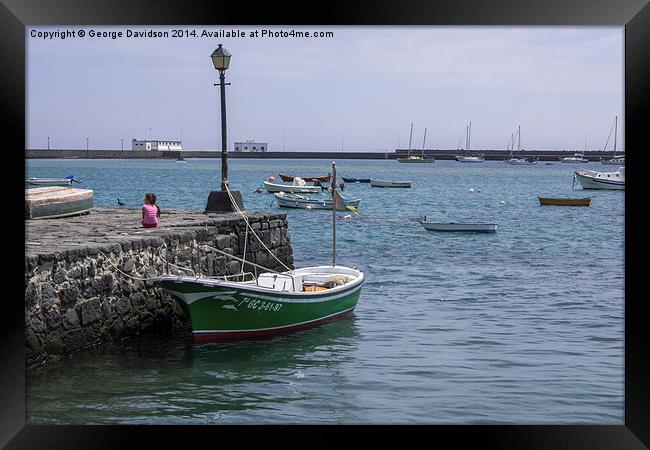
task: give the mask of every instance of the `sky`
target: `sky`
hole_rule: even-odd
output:
[[[221,150],[220,96],[217,75],[209,56],[220,43],[232,54],[226,80],[227,132],[229,151],[235,141],[268,142],[268,151],[393,151],[400,148],[437,149],[465,148],[465,127],[472,121],[470,149],[506,149],[512,134],[521,126],[521,149],[548,150],[591,150],[604,150],[613,150],[613,123],[618,115],[617,151],[624,151],[624,27],[553,27],[329,26],[154,26],[63,26],[27,28],[27,84],[26,101],[27,149],[47,148],[49,136],[50,148],[91,149],[122,149],[131,149],[131,139],[182,139],[185,150]],[[325,37],[261,36],[265,32],[332,33]],[[170,37],[129,37],[127,32],[166,31]],[[120,38],[90,36],[96,32],[123,32]],[[218,37],[217,33],[236,31],[244,37]]]

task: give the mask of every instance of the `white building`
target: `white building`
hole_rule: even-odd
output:
[[[172,150],[177,151],[182,150],[181,140],[151,140],[153,139],[142,140],[132,139],[132,150],[155,150],[159,151],[168,150]]]
[[[234,152],[267,152],[268,143],[256,142],[253,140],[248,140],[244,142],[234,142]]]

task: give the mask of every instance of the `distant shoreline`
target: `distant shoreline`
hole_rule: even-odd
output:
[[[221,151],[144,151],[122,150],[78,150],[63,149],[59,150],[35,149],[25,149],[25,159],[177,159],[181,157],[186,158],[221,158]],[[400,149],[392,152],[337,152],[333,151],[301,152],[294,151],[250,152],[228,152],[228,157],[234,159],[341,159],[394,160],[399,157],[403,157],[408,154],[408,150]],[[577,151],[541,150],[522,150],[514,155],[526,157],[538,157],[540,161],[558,161],[559,158],[571,155]],[[454,160],[457,155],[467,155],[466,151],[450,150],[424,150],[425,156],[432,157],[438,160]],[[471,154],[483,154],[486,160],[505,160],[511,153],[506,150],[471,150]],[[614,151],[586,151],[584,156],[591,161],[597,161],[601,158],[608,158],[614,155]],[[422,150],[411,150],[412,155],[422,155]]]

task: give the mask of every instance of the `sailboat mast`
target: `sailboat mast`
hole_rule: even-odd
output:
[[[471,141],[471,126],[472,122],[470,120],[469,126],[468,139],[468,143],[467,150],[469,153]]]
[[[422,152],[422,158],[424,158],[424,152],[426,139],[426,135],[427,129],[425,128],[423,143]]]
[[[410,135],[409,139],[409,143],[408,150],[410,156],[411,143],[412,137],[413,126],[413,123],[411,123]]]
[[[520,131],[520,124],[518,127],[518,153],[520,150],[520,142],[521,138]]]
[[[469,131],[469,125],[466,125],[466,134],[465,132],[466,142],[465,149],[467,152],[468,148],[468,144]]]
[[[337,186],[336,179],[336,173],[335,160],[332,163],[332,179],[331,183],[332,199],[333,206],[332,211],[332,216],[333,234],[332,232],[333,239],[332,262],[332,266],[335,267],[336,265],[336,203],[335,190]]]
[[[617,116],[615,116],[615,132],[614,149],[614,156],[616,156],[616,151],[617,133]]]

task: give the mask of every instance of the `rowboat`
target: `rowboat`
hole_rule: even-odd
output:
[[[309,328],[351,315],[356,307],[365,278],[363,272],[357,269],[336,264],[336,211],[333,206],[333,242],[332,265],[323,265],[291,269],[278,260],[287,270],[280,273],[211,247],[204,245],[204,249],[232,258],[264,271],[256,276],[250,272],[235,274],[236,279],[203,277],[168,274],[156,278],[155,282],[165,292],[173,296],[188,317],[192,327],[193,339],[198,342],[262,338]],[[341,196],[336,189],[336,169],[333,163],[332,178],[332,204],[337,206]],[[235,210],[247,220],[245,215],[237,205],[227,185],[226,190],[231,198]],[[259,239],[252,227],[250,232]]]
[[[456,232],[480,232],[489,233],[496,232],[497,224],[481,223],[440,223],[430,222],[425,219],[419,223],[426,229],[433,231]]]
[[[263,183],[267,191],[273,193],[277,192],[296,193],[318,193],[322,191],[320,186],[307,185],[291,184],[287,184],[275,183],[264,180]]]
[[[612,172],[580,171],[574,172],[574,176],[573,185],[577,181],[580,183],[583,189],[596,189],[619,190],[625,190],[625,168],[623,165],[618,171]]]
[[[300,178],[307,182],[315,182],[317,181],[322,183],[325,182],[329,182],[330,178],[330,176],[329,175],[318,177],[302,177],[292,176],[280,173],[278,173],[278,174],[283,181],[290,182],[294,181],[295,178]]]
[[[346,183],[370,183],[371,181],[371,179],[367,178],[348,178],[342,177],[342,180]]]
[[[25,219],[47,219],[65,217],[88,213],[93,206],[93,190],[54,186],[25,189]]]
[[[332,210],[333,202],[331,196],[325,194],[313,195],[308,196],[299,194],[286,194],[282,192],[274,193],[277,202],[280,207],[325,210]],[[338,209],[340,211],[344,211],[355,210],[358,206],[360,202],[360,199],[355,197],[347,199],[342,197],[345,203],[344,205],[340,205]]]
[[[591,197],[581,198],[560,198],[538,197],[540,205],[570,206],[590,206]]]
[[[77,179],[72,175],[70,175],[64,178],[38,178],[34,177],[25,179],[25,183],[30,185],[51,186],[71,186],[73,182],[80,183],[81,181]]]
[[[411,188],[411,181],[390,181],[380,180],[370,179],[370,183],[372,187],[382,187],[405,188]]]

